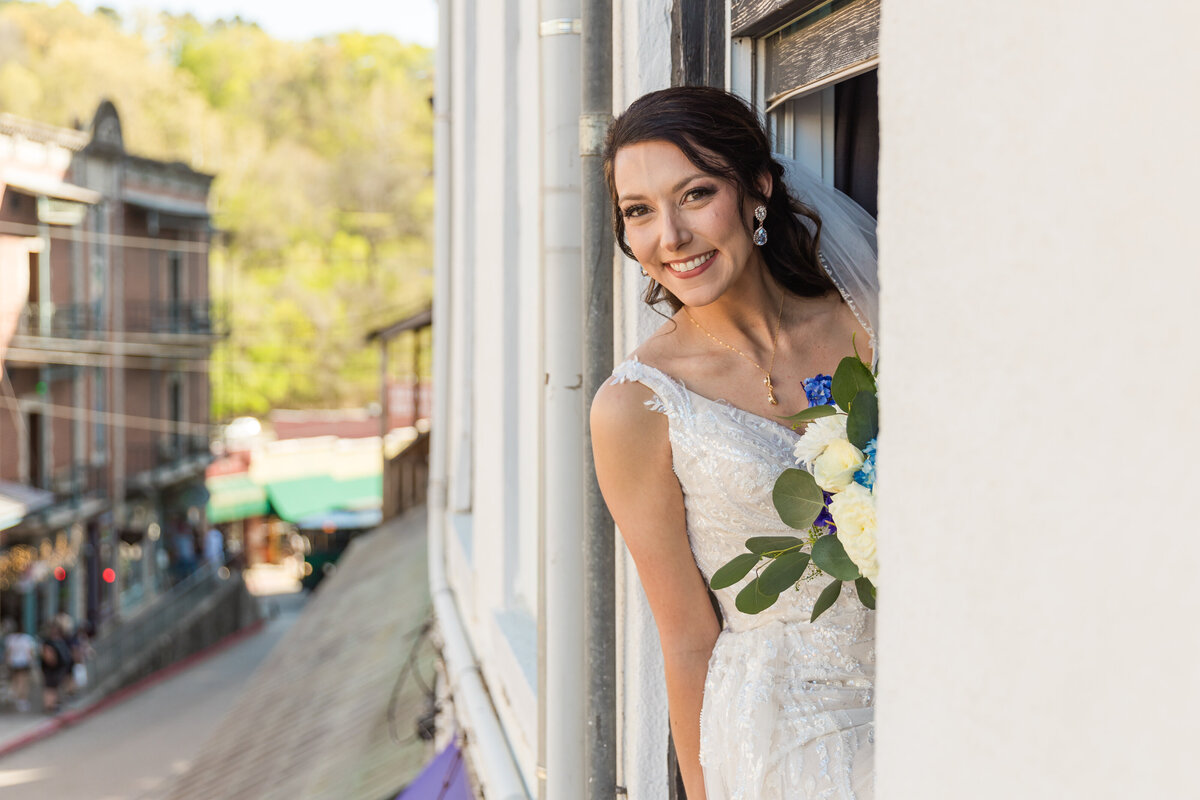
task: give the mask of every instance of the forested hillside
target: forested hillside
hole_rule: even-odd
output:
[[[430,297],[432,245],[432,52],[384,35],[342,34],[303,43],[275,41],[252,23],[236,20],[203,25],[192,18],[157,15],[130,20],[102,10],[88,16],[71,5],[0,2],[0,110],[62,126],[88,123],[101,98],[113,99],[121,115],[127,149],[143,156],[180,161],[216,176],[211,205],[220,234],[212,256],[212,290],[232,332],[213,355],[214,417],[263,412],[272,407],[332,407],[370,402],[377,396],[377,355],[362,342],[367,330],[421,306]]]

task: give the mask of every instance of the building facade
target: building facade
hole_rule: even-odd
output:
[[[1192,349],[1200,324],[1192,309],[1200,286],[1191,236],[1200,113],[1185,98],[1200,76],[1200,57],[1186,39],[1200,22],[1195,6],[1175,0],[1135,13],[1094,3],[933,3],[916,0],[649,0],[612,3],[450,0],[442,3],[437,78],[435,355],[430,487],[430,571],[457,724],[467,732],[466,751],[487,797],[612,797],[594,789],[614,777],[618,796],[657,800],[678,791],[672,773],[661,657],[653,624],[629,557],[616,542],[615,715],[611,775],[598,775],[591,762],[597,715],[589,704],[586,607],[592,599],[585,572],[586,396],[583,390],[586,296],[583,253],[587,229],[581,161],[595,150],[597,121],[583,110],[579,86],[600,64],[583,58],[588,18],[611,21],[612,108],[616,113],[645,92],[687,82],[723,86],[752,101],[768,122],[776,151],[795,157],[879,216],[883,421],[879,487],[884,585],[878,620],[878,797],[1079,797],[1186,796],[1195,784],[1182,749],[1191,713],[1200,709],[1194,681],[1175,673],[1199,654],[1189,630],[1199,609],[1190,584],[1200,553],[1190,529],[1192,398],[1200,382]],[[641,272],[618,254],[613,261],[613,361],[619,361],[661,322],[641,304]],[[1166,395],[1129,387],[1154,374],[1170,376]]]
[[[0,533],[0,613],[34,630],[60,609],[101,627],[156,595],[187,570],[191,549],[188,539],[204,525],[204,470],[209,460],[209,355],[217,334],[209,294],[208,255],[212,232],[207,204],[212,177],[180,164],[148,159],[126,152],[116,107],[101,103],[88,130],[63,129],[0,114],[0,259],[24,302],[6,302],[17,314],[3,360],[5,382],[0,427],[0,481],[45,493],[47,502]]]

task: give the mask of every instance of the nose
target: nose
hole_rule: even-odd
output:
[[[671,209],[662,215],[662,227],[660,233],[660,243],[665,252],[676,253],[690,242],[691,235],[678,211]]]

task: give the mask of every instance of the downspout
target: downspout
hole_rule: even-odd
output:
[[[450,195],[452,186],[450,155],[451,0],[440,0],[435,70],[434,116],[435,246],[433,314],[433,394],[428,493],[428,565],[431,597],[443,641],[443,658],[459,724],[463,725],[476,773],[486,797],[501,800],[528,800],[528,795],[485,686],[461,618],[455,595],[448,583],[445,568],[445,542],[447,494],[447,421],[449,406],[449,338],[452,328],[450,313],[450,249],[452,240]]]
[[[579,140],[582,182],[583,270],[585,320],[583,401],[586,409],[592,397],[611,372],[613,364],[613,240],[611,230],[611,205],[603,171],[602,150],[612,116],[612,0],[583,0],[582,109]],[[607,800],[616,796],[616,663],[614,526],[598,486],[591,454],[591,432],[584,412],[585,525],[584,530],[586,731],[585,736],[586,797],[590,800]]]
[[[540,577],[544,588],[539,610],[539,655],[546,680],[539,684],[539,796],[544,800],[584,798],[585,688],[580,681],[584,670],[584,608],[583,556],[580,540],[584,525],[582,313],[579,137],[581,61],[579,0],[541,0],[539,63],[541,94],[541,262],[543,281],[544,344],[543,493],[545,500]]]

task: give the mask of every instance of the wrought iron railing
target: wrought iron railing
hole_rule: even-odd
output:
[[[174,463],[193,456],[210,454],[211,450],[209,437],[201,434],[164,434],[149,442],[129,442],[126,447],[126,473],[132,475]]]
[[[27,304],[21,312],[17,334],[33,336],[44,335],[60,338],[96,338],[117,332],[147,334],[222,335],[225,331],[218,305],[207,299],[176,302],[125,302],[123,309],[123,319],[119,332],[114,328],[111,318],[103,313],[99,304]]]
[[[95,653],[90,666],[93,676],[100,681],[118,673],[122,665],[146,652],[154,642],[172,630],[185,615],[215,591],[219,584],[228,579],[228,570],[219,574],[216,567],[206,562],[139,613],[124,621],[113,631],[96,642],[94,647]]]
[[[218,331],[214,319],[212,304],[207,300],[172,302],[126,302],[124,308],[124,322],[123,327],[126,332],[183,334],[213,334]]]
[[[108,465],[95,465],[80,463],[74,463],[56,470],[52,477],[52,489],[57,496],[64,499],[76,498],[81,499],[86,497],[107,495],[109,488],[109,479],[110,471]]]

